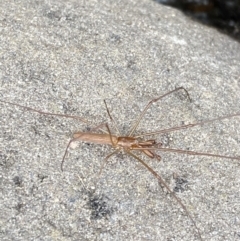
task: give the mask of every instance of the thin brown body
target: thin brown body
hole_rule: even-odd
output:
[[[75,140],[93,143],[98,144],[103,144],[110,145],[114,148],[118,149],[122,149],[126,151],[137,150],[142,150],[144,154],[145,154],[151,158],[155,158],[156,154],[149,150],[143,148],[154,148],[156,143],[155,140],[142,141],[137,138],[124,136],[122,137],[118,137],[114,135],[105,134],[101,134],[88,132],[77,132],[73,134],[73,140]]]
[[[109,134],[102,134],[86,132],[77,132],[73,134],[73,138],[78,140],[79,141],[83,141],[98,144],[103,144],[112,145],[112,143],[113,140],[113,143],[117,143],[117,137],[113,135],[112,136],[112,142],[111,139]]]

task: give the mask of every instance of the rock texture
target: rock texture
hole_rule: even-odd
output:
[[[141,122],[135,133],[148,132],[214,118],[232,113],[240,112],[240,44],[212,29],[192,21],[178,11],[149,0],[139,1],[134,0],[112,1],[53,0],[43,1],[31,0],[15,1],[0,2],[0,99],[45,111],[80,116],[89,120],[92,124],[87,125],[77,120],[42,115],[0,102],[0,183],[1,187],[0,202],[0,240],[173,240],[200,240],[191,221],[172,197],[162,190],[157,181],[142,165],[129,156],[118,154],[111,158],[100,177],[98,173],[103,160],[112,150],[107,146],[82,143],[77,147],[73,146],[64,163],[64,173],[60,169],[61,160],[72,133],[79,130],[84,131],[103,122],[110,122],[103,101],[105,99],[122,135],[126,134],[132,124],[148,101],[180,86],[187,89],[191,98],[191,103],[182,90],[153,105]],[[240,235],[240,162],[225,159],[158,152],[163,157],[161,162],[142,157],[152,168],[162,176],[186,206],[200,230],[203,240],[238,240]],[[166,147],[236,156],[240,156],[240,117],[189,129],[155,136]],[[111,123],[112,132],[117,132]]]

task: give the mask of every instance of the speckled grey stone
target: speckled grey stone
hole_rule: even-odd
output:
[[[127,155],[118,154],[111,159],[99,178],[98,173],[103,160],[111,151],[109,146],[82,143],[70,150],[64,164],[64,173],[60,169],[61,161],[71,134],[79,130],[86,131],[91,127],[109,120],[103,101],[107,101],[110,111],[122,134],[126,134],[132,124],[148,101],[182,85],[188,90],[192,101],[188,101],[183,92],[178,92],[155,104],[147,113],[136,132],[143,133],[214,118],[232,113],[240,112],[240,44],[215,30],[192,21],[178,11],[149,0],[97,1],[67,0],[49,1],[28,0],[18,1],[11,0],[0,2],[0,100],[10,101],[48,112],[82,116],[92,122],[88,125],[76,120],[42,115],[0,102],[0,240],[72,240],[133,240],[186,241],[199,240],[194,226],[176,201],[160,187],[155,177],[139,163]],[[203,240],[212,241],[240,240],[240,162],[226,159],[158,152],[163,157],[161,162],[140,156],[158,173],[162,176],[186,206],[200,230]],[[155,136],[167,147],[178,148],[240,157],[240,117],[207,125]]]

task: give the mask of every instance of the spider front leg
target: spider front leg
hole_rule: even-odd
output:
[[[162,143],[157,143],[156,140],[148,140],[146,141],[142,141],[141,143],[141,140],[138,144],[140,148],[137,149],[141,151],[144,153],[144,154],[153,159],[155,158],[159,161],[161,161],[161,156],[157,154],[156,154],[154,150],[150,150],[147,148],[157,148],[162,146]]]

